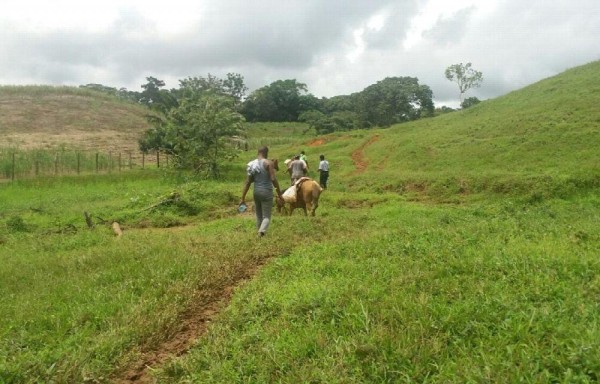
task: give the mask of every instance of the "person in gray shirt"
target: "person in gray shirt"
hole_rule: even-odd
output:
[[[299,179],[306,176],[308,170],[305,162],[299,158],[301,156],[295,155],[293,161],[289,163],[288,167],[288,171],[291,176],[291,183],[292,185]]]
[[[245,206],[245,200],[251,184],[254,183],[254,191],[253,195],[255,204],[256,224],[259,236],[263,237],[266,233],[270,223],[273,204],[273,186],[275,189],[279,200],[282,195],[279,184],[276,178],[274,166],[272,161],[268,160],[268,148],[264,146],[258,149],[257,159],[248,163],[247,168],[247,176],[245,181],[239,206]]]

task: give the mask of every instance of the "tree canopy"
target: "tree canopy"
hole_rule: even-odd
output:
[[[451,81],[456,82],[459,88],[459,99],[461,104],[463,103],[464,95],[469,89],[479,87],[483,81],[483,73],[472,68],[472,64],[470,62],[466,64],[460,63],[449,66],[445,71],[446,78]]]
[[[244,117],[237,112],[246,89],[242,75],[228,74],[226,79],[221,79],[209,74],[208,77],[190,77],[179,81],[180,88],[168,91],[161,88],[166,84],[162,81],[149,76],[147,84],[141,86],[144,90],[141,102],[148,105],[156,113],[147,115],[152,126],[139,141],[140,149],[145,152],[152,150],[166,150],[173,155],[175,165],[182,168],[193,169],[199,172],[204,171],[208,175],[214,177],[218,176],[221,162],[236,155],[237,151],[231,143],[231,138],[242,134]]]
[[[356,96],[357,102],[357,111],[363,118],[369,126],[377,126],[386,127],[398,123],[414,120],[426,116],[432,116],[434,109],[432,98],[433,94],[431,90],[428,86],[419,84],[417,78],[411,77],[388,77],[366,88]]]
[[[291,121],[297,121],[300,113],[314,102],[314,95],[306,96],[307,90],[306,84],[301,83],[293,79],[275,81],[267,86],[258,89],[250,94],[243,104],[242,112],[248,121],[272,121],[276,122]]]

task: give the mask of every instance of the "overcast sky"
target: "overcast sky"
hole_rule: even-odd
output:
[[[177,88],[179,79],[210,74],[223,77],[229,72],[241,73],[251,91],[280,79],[295,79],[308,85],[308,91],[318,97],[351,94],[389,76],[410,76],[431,87],[437,105],[457,106],[458,86],[445,79],[444,71],[451,64],[471,62],[474,68],[484,73],[482,87],[467,93],[483,100],[504,94],[572,67],[600,59],[600,0],[211,0],[175,0],[165,1],[115,0],[0,0],[0,85],[46,84],[51,85],[77,85],[95,83],[138,91],[148,75],[164,80],[169,88]]]

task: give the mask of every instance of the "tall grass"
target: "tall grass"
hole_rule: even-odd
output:
[[[70,149],[64,146],[57,149],[23,149],[6,147],[0,149],[0,179],[16,179],[48,176],[69,175],[92,173],[109,173],[149,167],[157,167],[157,153],[145,154],[130,151],[113,153],[98,151],[94,152],[82,150]],[[159,153],[159,160],[164,168],[169,165],[169,155],[164,153]]]
[[[580,199],[575,205],[559,201],[533,206],[504,202],[458,208],[383,203],[367,211],[356,211],[350,218],[339,212],[319,224],[332,225],[331,219],[347,221],[348,228],[359,224],[363,234],[352,240],[341,239],[299,247],[288,256],[273,263],[238,295],[209,333],[187,357],[174,360],[159,373],[159,382],[280,382],[284,383],[413,382],[596,382],[600,369],[600,358],[596,352],[600,347],[600,315],[595,297],[600,269],[597,254],[600,239],[593,229],[598,216],[598,198]]]

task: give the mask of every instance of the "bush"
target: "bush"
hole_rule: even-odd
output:
[[[13,216],[7,220],[6,224],[8,231],[12,233],[19,232],[27,232],[28,230],[27,226],[24,221],[20,216]]]

